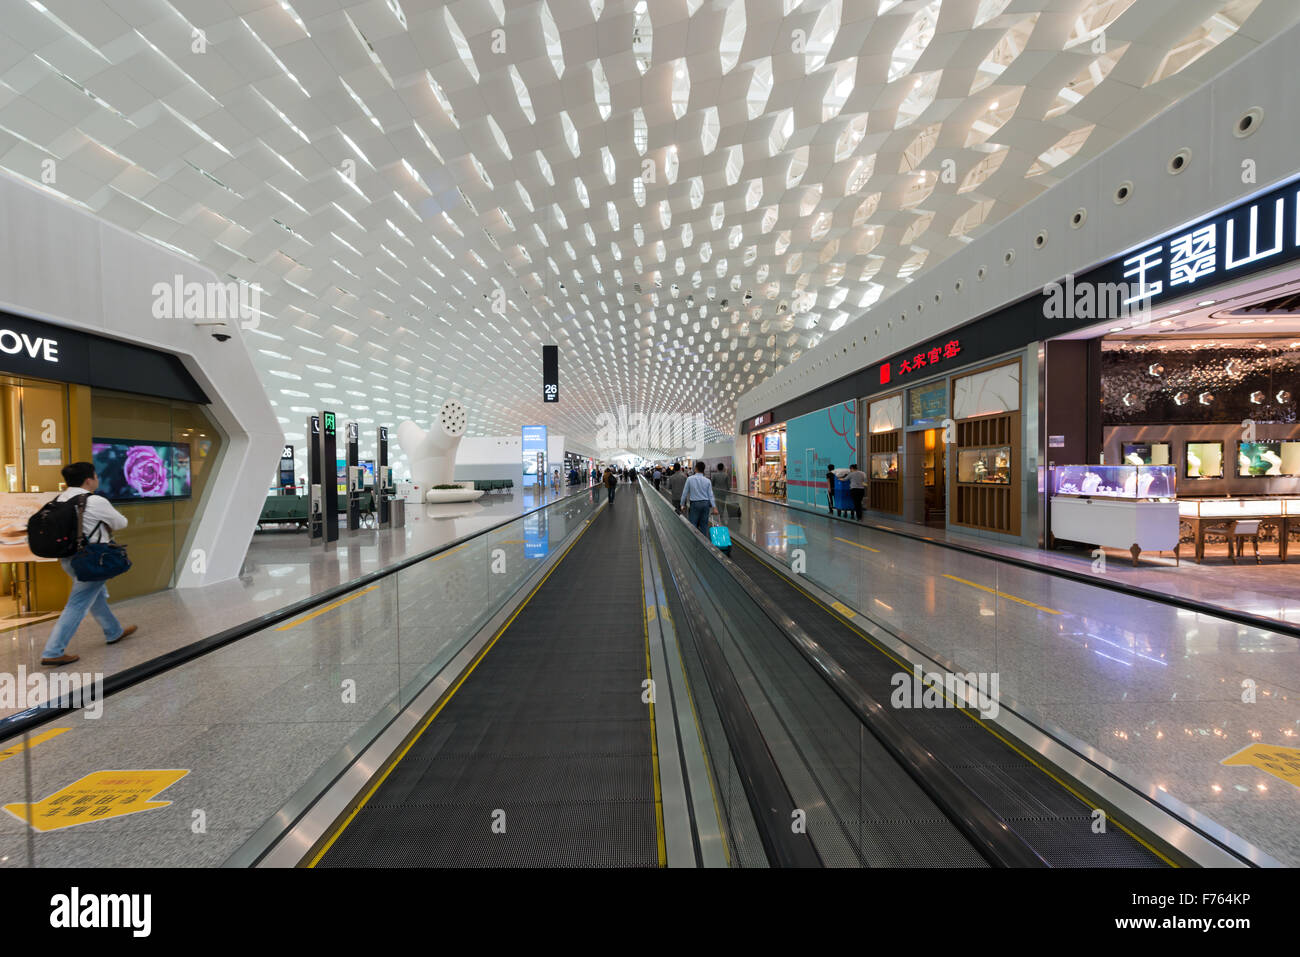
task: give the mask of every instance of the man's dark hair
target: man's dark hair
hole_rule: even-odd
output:
[[[858,467],[857,463],[853,463],[849,466],[851,470],[856,470],[859,468]]]
[[[697,472],[703,473],[705,471],[706,467],[705,463],[702,461],[697,462],[695,467]]]
[[[95,468],[91,462],[75,462],[63,467],[61,473],[65,483],[70,488],[79,488],[87,481],[95,476]]]
[[[717,466],[717,471],[724,471],[725,469],[725,464],[720,462]]]

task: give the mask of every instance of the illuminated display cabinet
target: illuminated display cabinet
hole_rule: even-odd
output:
[[[1050,471],[1051,478],[1050,487],[1052,496],[1093,496],[1109,498],[1170,500],[1175,497],[1176,473],[1174,466],[1168,465],[1139,466],[1135,465],[1068,465],[1053,467]]]
[[[957,481],[966,484],[995,484],[1004,485],[1010,483],[1010,466],[1011,450],[1010,445],[984,448],[960,449],[958,453],[958,472]]]
[[[1135,566],[1142,551],[1172,551],[1177,558],[1180,535],[1179,504],[1175,499],[1176,472],[1173,466],[1101,465],[1066,465],[1050,468],[1049,487],[1051,494],[1051,534],[1053,538],[1130,551]]]

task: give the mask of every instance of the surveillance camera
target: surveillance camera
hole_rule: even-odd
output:
[[[230,340],[232,335],[222,332],[214,332],[210,335],[218,342],[224,342]]]

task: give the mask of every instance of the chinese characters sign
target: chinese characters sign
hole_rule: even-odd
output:
[[[926,350],[916,351],[910,356],[906,355],[897,361],[897,375],[901,376],[937,365],[946,360],[956,358],[961,352],[960,340],[952,339],[940,345],[935,345]],[[880,385],[889,384],[893,376],[894,359],[880,366]]]

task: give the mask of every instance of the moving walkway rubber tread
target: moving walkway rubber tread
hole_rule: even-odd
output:
[[[604,507],[562,560],[322,858],[319,866],[657,867],[658,849],[649,708],[640,700],[646,665],[639,549],[634,491],[619,489],[614,506]],[[496,811],[504,811],[504,833],[493,833]]]
[[[1129,867],[1161,867],[1166,862],[1113,824],[1102,834],[1093,833],[1092,808],[1051,779],[1048,775],[966,715],[953,708],[900,710],[895,713],[911,733],[1013,828],[1017,834],[1052,866]],[[902,668],[744,547],[737,545],[729,557],[824,649],[866,692],[887,703],[894,689],[891,680]]]

